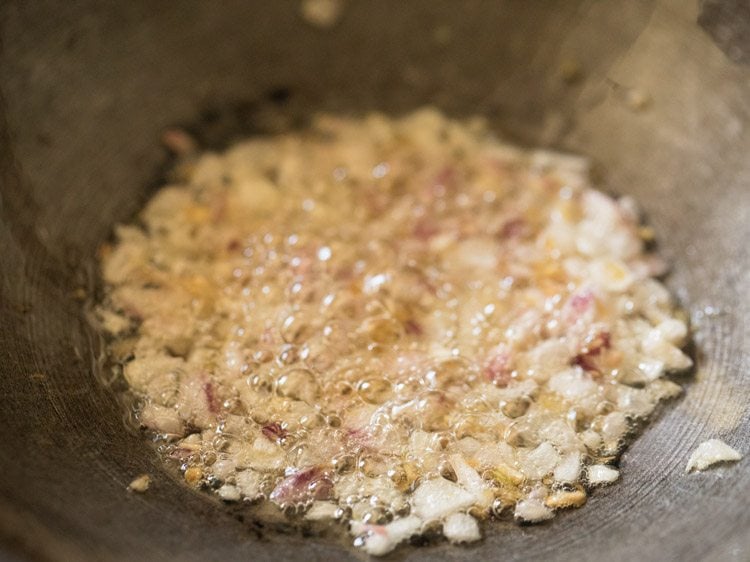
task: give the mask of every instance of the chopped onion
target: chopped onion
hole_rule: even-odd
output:
[[[423,482],[415,491],[412,496],[411,501],[414,514],[426,521],[430,521],[440,519],[450,514],[469,507],[475,502],[475,495],[465,490],[460,486],[441,477]]]
[[[606,485],[615,482],[619,477],[619,471],[608,466],[604,465],[590,465],[587,470],[587,479],[590,485]]]
[[[550,519],[554,517],[554,511],[546,506],[543,500],[537,499],[527,499],[519,501],[516,505],[514,513],[514,517],[518,520],[531,523],[538,522]]]
[[[478,524],[475,518],[463,513],[455,513],[447,517],[443,525],[443,535],[449,540],[454,543],[463,542],[472,542],[480,539],[481,535]]]
[[[736,461],[740,460],[742,456],[739,452],[722,441],[718,439],[711,439],[700,444],[690,457],[686,469],[689,472],[695,470],[701,471],[706,469],[716,463]]]

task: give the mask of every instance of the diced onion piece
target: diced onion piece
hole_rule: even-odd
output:
[[[587,470],[587,479],[590,485],[606,485],[615,482],[619,477],[619,471],[608,466],[604,465],[590,465]]]
[[[255,499],[261,495],[261,487],[262,479],[260,473],[252,470],[244,470],[246,471],[239,472],[236,477],[236,484],[240,489],[243,496],[249,499]]]
[[[446,538],[453,543],[462,542],[472,542],[480,539],[481,535],[477,521],[469,515],[462,513],[455,513],[447,517],[443,525],[443,533]]]
[[[587,497],[586,493],[582,488],[570,491],[561,491],[555,492],[546,498],[545,503],[548,507],[555,509],[559,509],[579,507],[586,503]]]
[[[544,521],[554,517],[554,511],[546,506],[544,502],[540,499],[527,499],[519,501],[516,505],[514,513],[515,519],[530,523]]]
[[[656,400],[667,400],[679,396],[682,392],[682,387],[674,382],[664,379],[658,379],[649,385],[647,389],[652,398]]]
[[[455,454],[450,456],[449,460],[458,479],[458,481],[464,488],[475,496],[475,505],[484,508],[488,508],[492,503],[494,497],[486,482],[481,477],[464,459],[461,455]]]
[[[183,434],[183,424],[177,412],[173,409],[158,405],[159,404],[149,403],[144,408],[142,412],[140,421],[144,426],[157,432],[180,436]]]
[[[458,485],[443,478],[436,478],[422,483],[414,492],[412,498],[413,513],[425,521],[440,519],[450,514],[469,507],[475,502],[475,495],[465,490]]]
[[[135,478],[128,486],[128,490],[135,492],[141,493],[145,492],[149,488],[151,480],[150,476],[146,474],[142,474]]]
[[[522,468],[522,470],[527,477],[534,479],[540,479],[552,472],[560,460],[560,455],[551,443],[547,442],[543,442],[538,446],[527,456]]]
[[[407,516],[409,517],[399,518],[386,525],[367,525],[357,521],[352,522],[351,531],[353,534],[360,535],[364,534],[361,545],[364,551],[371,555],[378,556],[382,556],[393,550],[399,543],[420,532],[423,522],[422,520],[414,516]]]
[[[711,439],[700,444],[697,448],[691,455],[688,462],[686,470],[688,472],[695,470],[702,471],[714,464],[721,462],[737,461],[742,458],[742,454],[719,439]]]
[[[687,326],[683,321],[673,318],[669,318],[659,323],[659,324],[656,328],[663,339],[675,345],[681,345],[687,335]]]
[[[229,501],[239,501],[241,497],[240,489],[236,486],[229,484],[225,484],[218,489],[217,493],[222,500]]]
[[[581,439],[586,447],[590,450],[593,451],[597,450],[602,444],[602,439],[601,435],[592,429],[588,429],[581,433]]]
[[[556,481],[565,483],[576,482],[579,478],[581,470],[581,455],[578,453],[573,453],[571,454],[565,455],[555,469],[553,475]]]
[[[216,460],[211,467],[211,471],[213,476],[223,481],[235,475],[237,470],[237,465],[234,459],[230,458]]]
[[[568,399],[573,399],[585,396],[596,392],[597,386],[583,370],[579,368],[572,368],[554,375],[549,381],[548,385],[550,389]]]

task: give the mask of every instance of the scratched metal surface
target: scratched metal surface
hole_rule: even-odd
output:
[[[338,27],[325,32],[306,26],[297,13],[297,2],[127,2],[107,5],[87,0],[4,3],[0,10],[0,538],[6,558],[50,560],[346,560],[358,556],[335,542],[253,531],[219,504],[185,490],[162,471],[158,460],[138,436],[126,431],[118,402],[95,372],[96,343],[82,316],[75,289],[90,287],[92,255],[117,221],[127,220],[139,208],[167,160],[157,140],[165,125],[195,123],[209,145],[258,128],[268,91],[288,90],[287,110],[300,113],[317,108],[400,111],[431,102],[456,115],[481,113],[511,139],[583,152],[596,160],[606,190],[632,194],[641,202],[673,267],[669,283],[693,317],[699,369],[686,380],[686,396],[668,406],[622,458],[622,483],[595,492],[587,505],[543,525],[525,528],[502,523],[487,529],[487,539],[470,547],[403,548],[391,557],[400,560],[747,560],[750,556],[749,461],[686,477],[683,470],[689,454],[702,439],[719,436],[746,453],[750,453],[750,249],[750,68],[745,66],[747,27],[713,1],[698,2],[561,0],[542,3],[465,1],[350,2]],[[153,487],[144,495],[125,494],[126,484],[141,471],[154,475]],[[578,81],[562,80],[560,69],[572,60],[581,66]],[[641,111],[627,104],[634,89],[651,100]]]

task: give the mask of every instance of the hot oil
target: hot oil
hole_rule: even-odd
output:
[[[181,186],[159,190],[142,214],[142,226],[121,230],[121,240],[103,266],[110,283],[107,306],[136,326],[132,352],[119,361],[136,397],[137,423],[156,432],[159,453],[176,464],[183,480],[195,489],[212,490],[229,501],[259,502],[251,511],[256,522],[282,515],[303,531],[319,527],[305,518],[307,508],[333,504],[333,519],[357,521],[378,529],[410,514],[410,498],[423,482],[440,479],[465,486],[467,471],[500,502],[497,512],[510,513],[517,501],[564,487],[551,476],[556,457],[581,453],[580,463],[614,463],[633,419],[646,416],[662,396],[648,393],[649,378],[668,361],[682,361],[680,350],[668,341],[651,343],[669,357],[636,362],[616,347],[672,314],[659,285],[643,296],[629,288],[634,274],[647,266],[635,249],[633,265],[600,253],[620,251],[597,238],[570,239],[579,223],[616,215],[621,244],[639,248],[637,221],[614,201],[589,189],[580,160],[543,154],[529,155],[487,139],[481,126],[457,124],[427,109],[396,122],[378,114],[359,121],[333,116],[320,117],[312,130],[253,140],[233,147],[224,155],[207,154],[182,167]],[[490,504],[471,509],[478,519],[490,515]],[[546,472],[535,465],[554,461]],[[271,517],[273,502],[283,509]]]

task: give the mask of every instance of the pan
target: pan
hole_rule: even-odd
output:
[[[633,196],[641,203],[672,268],[667,283],[691,316],[697,369],[683,380],[685,396],[667,406],[620,460],[623,482],[595,492],[586,507],[539,526],[488,525],[485,540],[472,546],[406,546],[390,556],[395,560],[747,560],[750,556],[750,472],[745,461],[689,476],[684,471],[689,453],[703,440],[718,436],[746,454],[750,446],[750,249],[750,48],[750,17],[743,1],[641,0],[453,1],[343,1],[336,22],[310,21],[298,1],[146,2],[103,3],[92,0],[9,2],[0,7],[0,536],[4,558],[16,560],[346,560],[360,557],[341,541],[270,529],[204,496],[189,491],[165,471],[152,448],[125,422],[117,383],[100,367],[100,342],[85,317],[86,303],[96,289],[95,254],[116,223],[130,220],[163,176],[168,159],[158,140],[165,127],[187,126],[206,147],[220,147],[241,136],[292,125],[317,110],[359,113],[375,109],[397,114],[429,103],[454,116],[482,114],[500,134],[519,143],[586,154],[594,160],[603,190]],[[153,486],[142,496],[125,492],[134,475],[151,473]]]

